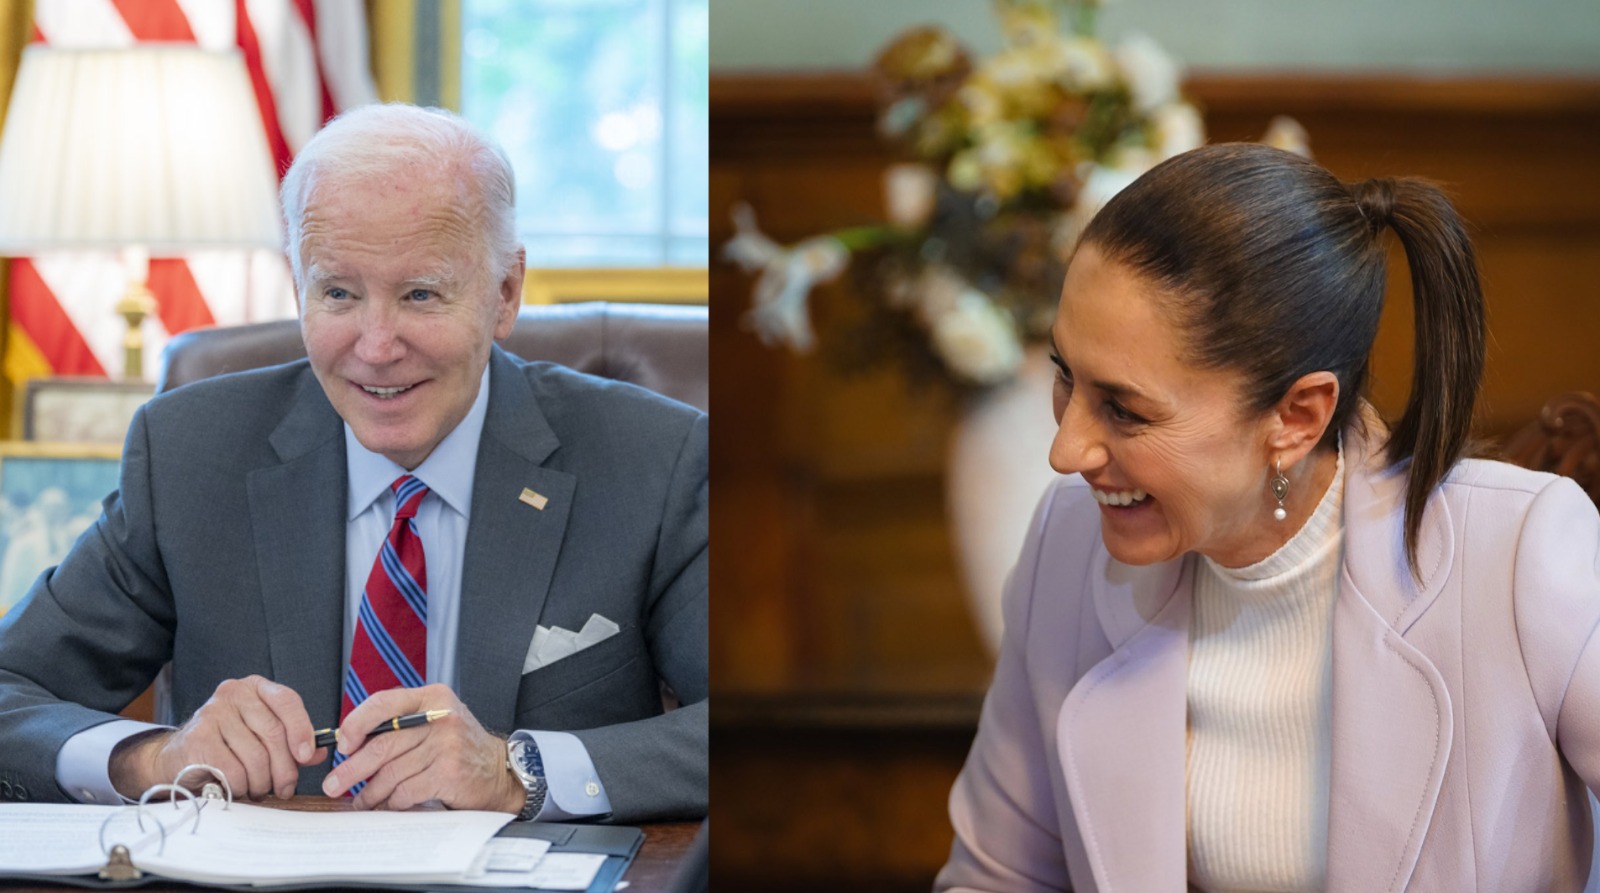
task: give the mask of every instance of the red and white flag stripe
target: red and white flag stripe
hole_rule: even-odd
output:
[[[367,23],[361,0],[99,0],[52,0],[35,4],[33,40],[60,47],[126,47],[142,42],[185,42],[219,50],[239,47],[250,73],[268,142],[280,176],[300,146],[336,112],[377,99],[369,71]],[[16,261],[12,264],[7,374],[15,381],[28,374],[121,375],[123,321],[109,310],[125,290],[127,278],[115,254],[64,251]],[[153,375],[159,351],[169,335],[199,326],[285,318],[294,315],[292,284],[284,257],[274,252],[210,251],[151,261],[149,283],[159,305],[158,314],[145,323],[146,367],[135,374]]]

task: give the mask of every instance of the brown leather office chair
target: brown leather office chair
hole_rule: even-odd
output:
[[[524,359],[552,361],[586,373],[637,384],[708,412],[708,310],[701,306],[594,303],[523,306],[513,331],[501,346]],[[158,394],[196,380],[220,374],[288,362],[306,356],[297,320],[281,321],[195,330],[173,337],[163,353],[157,383]]]
[[[1593,500],[1600,504],[1600,400],[1587,392],[1572,392],[1554,398],[1543,407],[1538,420],[1528,425],[1511,438],[1502,452],[1507,461],[1527,468],[1555,473],[1573,478]]]

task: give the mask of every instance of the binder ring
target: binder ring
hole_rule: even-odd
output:
[[[113,820],[122,815],[126,815],[126,810],[116,810],[106,816],[100,827],[99,840],[103,855],[111,857],[113,847],[125,845],[117,844],[108,847],[106,841],[106,830]],[[161,837],[158,854],[164,850],[165,836],[165,827],[159,822],[155,822],[161,833]],[[140,818],[139,830],[143,832],[142,818]],[[136,806],[136,817],[139,817]]]
[[[187,797],[193,802],[194,794],[181,786],[163,784],[153,786],[145,791],[138,802],[128,807],[133,809],[139,833],[145,833],[143,808],[154,793],[168,792],[174,795],[173,803],[175,811],[178,807],[176,797],[180,795]],[[111,812],[101,824],[99,832],[99,843],[104,855],[111,856],[113,848],[122,844],[108,846],[106,842],[106,830],[118,816],[126,815],[126,809]],[[157,853],[163,852],[166,838],[166,826],[158,820],[152,820],[160,835]],[[199,821],[196,815],[196,826]]]
[[[208,781],[202,786],[200,797],[205,801],[224,800],[223,810],[226,810],[233,800],[231,785],[224,774],[216,768],[207,764],[189,764],[179,771],[174,779],[172,786],[177,787],[183,777],[192,771],[204,771],[210,774],[216,780],[221,782],[221,787],[214,781]],[[196,808],[203,808],[204,803],[200,803]]]
[[[179,798],[187,798],[194,811],[194,821],[189,833],[197,833],[203,809],[210,802],[221,800],[225,811],[232,802],[231,784],[220,770],[207,764],[190,764],[179,771],[173,782],[154,785],[144,791],[137,803],[128,805],[133,809],[138,831],[145,834],[144,809],[154,795],[165,793],[170,795],[174,811],[180,809]],[[113,851],[121,848],[121,861],[127,861],[128,851],[125,844],[107,845],[107,829],[118,816],[126,815],[126,809],[114,811],[105,817],[99,828],[99,843],[103,854],[111,858],[106,870],[112,870],[112,863],[118,863],[118,854]],[[204,782],[200,796],[179,783],[183,777],[193,771],[203,771],[216,780]],[[157,853],[163,853],[168,829],[159,819],[151,819],[160,835]]]
[[[195,809],[195,821],[191,833],[197,832],[201,808],[203,804],[196,798],[193,792],[176,784],[157,784],[147,789],[142,795],[135,808],[140,831],[144,831],[142,810],[154,794],[166,792],[173,795],[171,801],[175,812],[179,809],[178,796],[186,797]],[[163,849],[165,838],[165,827],[157,820],[153,820],[156,825],[161,828]]]

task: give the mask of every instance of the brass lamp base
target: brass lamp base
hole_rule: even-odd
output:
[[[141,327],[142,321],[156,310],[156,304],[152,294],[141,279],[130,283],[129,288],[114,308],[115,312],[124,317],[127,326],[123,341],[124,353],[123,379],[138,380],[143,378],[143,351],[144,341]]]

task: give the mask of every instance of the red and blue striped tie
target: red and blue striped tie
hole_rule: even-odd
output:
[[[344,679],[340,721],[372,693],[398,687],[416,688],[425,685],[427,621],[427,582],[424,550],[414,517],[429,488],[412,475],[403,475],[391,485],[397,507],[394,522],[374,562],[362,596],[347,672]],[[335,764],[343,761],[335,752]]]

